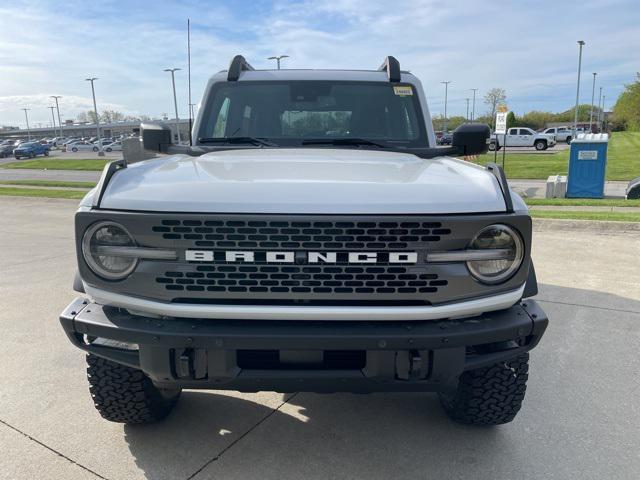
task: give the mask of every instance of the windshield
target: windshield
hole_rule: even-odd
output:
[[[412,86],[378,82],[296,81],[276,82],[225,82],[215,85],[204,110],[198,137],[200,144],[232,138],[250,138],[266,140],[276,145],[291,146],[331,143],[335,140],[342,145],[353,145],[362,144],[379,147],[428,147],[426,132],[416,93]]]

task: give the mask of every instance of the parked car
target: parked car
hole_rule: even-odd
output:
[[[3,158],[11,156],[15,147],[11,144],[3,144],[1,145],[0,146],[0,158]]]
[[[105,146],[104,150],[107,152],[118,151],[122,151],[122,143],[119,141],[117,141]]]
[[[507,147],[535,147],[536,150],[544,150],[555,145],[556,141],[554,135],[549,135],[536,132],[530,128],[519,127],[515,128],[509,128],[506,137],[506,143]],[[491,151],[502,148],[505,143],[505,134],[498,135],[492,134],[489,146]]]
[[[562,141],[568,144],[571,142],[572,136],[572,129],[566,126],[561,126],[559,127],[551,127],[546,129],[541,132],[543,134],[554,135],[557,143]]]
[[[81,141],[81,139],[80,138],[70,137],[64,141],[62,145],[65,146],[67,146],[72,143]]]
[[[69,148],[72,152],[83,151],[92,151],[96,152],[100,149],[99,148],[98,146],[88,142],[83,141],[79,141],[68,145],[67,150],[69,150]]]
[[[437,143],[440,145],[451,145],[453,136],[451,132],[443,132],[441,136],[437,139]]]
[[[27,142],[22,144],[13,150],[13,154],[16,159],[19,159],[25,157],[32,158],[38,155],[49,156],[49,149],[48,145],[44,145],[38,142]]]
[[[113,140],[109,138],[110,139],[105,139],[107,138],[100,140],[98,140],[91,143],[95,144],[93,145],[100,146],[101,143],[104,148],[105,146],[113,143]]]

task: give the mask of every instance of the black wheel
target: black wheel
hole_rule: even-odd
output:
[[[49,156],[49,151],[47,150],[44,151],[44,156]]]
[[[16,155],[15,158],[17,160],[18,160],[22,157]]]
[[[543,140],[537,140],[534,145],[535,149],[539,151],[548,149],[547,148],[547,143]]]
[[[99,150],[98,147],[93,147],[93,151],[96,152]]]
[[[571,143],[572,137],[570,136],[569,135],[566,139],[566,143],[569,144]]]
[[[79,150],[75,147],[74,146],[71,150],[73,151],[71,152],[76,152]]]
[[[529,356],[527,352],[508,361],[495,364],[491,366],[464,372],[460,377],[456,392],[450,393],[439,393],[440,399],[445,411],[454,421],[465,424],[486,425],[497,425],[507,423],[513,420],[520,409],[525,395],[528,372],[528,362]]]
[[[106,150],[107,152],[111,152],[113,150],[111,148],[107,147]]]
[[[104,419],[114,422],[133,424],[141,424],[150,423],[161,420],[169,414],[175,405],[181,393],[181,389],[174,389],[170,390],[157,388],[142,371],[117,364],[108,360],[89,354],[86,358],[88,367],[87,374],[91,393],[95,407]]]
[[[495,151],[496,150],[496,146],[495,142],[490,142],[489,145],[488,149],[491,151]]]

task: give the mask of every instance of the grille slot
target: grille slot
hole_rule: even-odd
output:
[[[444,228],[440,222],[364,221],[264,221],[242,220],[170,220],[166,219],[151,227],[152,232],[167,240],[186,241],[195,247],[218,248],[238,248],[280,250],[301,249],[317,249],[348,250],[358,249],[395,250],[407,249],[418,243],[437,242],[451,233],[450,228]]]
[[[325,266],[255,265],[193,265],[192,270],[186,271],[165,271],[163,275],[155,277],[156,282],[170,291],[236,293],[270,293],[371,294],[415,294],[436,293],[439,288],[446,286],[448,282],[431,273],[414,273],[410,267],[400,266],[358,266],[337,265]]]

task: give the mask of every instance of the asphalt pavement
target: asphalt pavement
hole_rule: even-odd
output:
[[[640,383],[637,347],[640,337],[640,232],[618,226],[536,221],[533,255],[541,287],[539,299],[551,322],[539,346],[532,352],[529,385],[523,409],[513,423],[492,429],[456,425],[445,416],[433,394],[322,395],[302,393],[287,396],[275,393],[245,394],[215,391],[185,391],[172,415],[162,424],[135,427],[105,422],[94,409],[87,387],[83,354],[69,343],[58,323],[58,314],[77,294],[70,289],[74,272],[73,215],[77,201],[0,197],[3,232],[0,253],[0,288],[3,361],[0,376],[0,479],[266,479],[387,478],[480,479],[637,479],[640,468]]]

